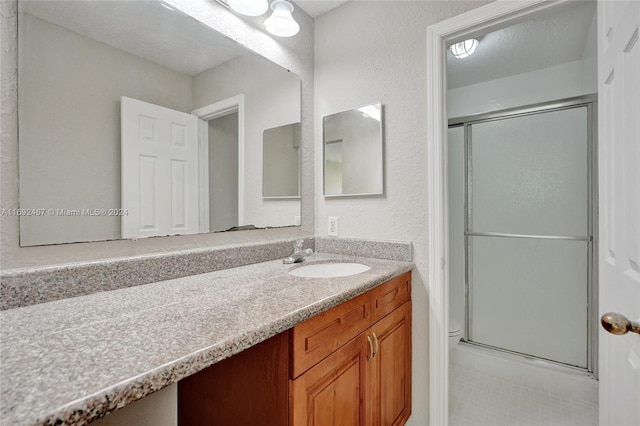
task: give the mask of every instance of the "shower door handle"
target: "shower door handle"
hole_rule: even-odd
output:
[[[640,334],[640,322],[630,320],[623,315],[618,313],[612,312],[604,314],[601,318],[601,324],[605,330],[612,334],[621,335],[631,332],[635,333]]]

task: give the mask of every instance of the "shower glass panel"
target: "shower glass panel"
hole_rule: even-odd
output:
[[[471,237],[473,267],[472,278],[473,286],[470,310],[472,314],[471,335],[474,342],[580,367],[587,368],[587,241],[550,240],[495,237]]]
[[[589,369],[589,303],[591,255],[589,141],[589,108],[584,104],[567,108],[540,110],[533,113],[515,114],[473,121],[465,125],[466,133],[465,156],[466,160],[465,257],[467,290],[467,340],[475,343],[533,356],[585,369]]]
[[[583,107],[486,122],[471,125],[472,149],[472,222],[474,232],[494,232],[535,235],[587,236],[588,199],[587,156],[587,108]]]

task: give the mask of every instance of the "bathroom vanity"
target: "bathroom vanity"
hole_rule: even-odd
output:
[[[213,424],[310,425],[351,424],[384,425],[403,425],[411,413],[411,275],[407,272],[365,293],[301,323],[243,352],[180,381],[178,385],[179,425]]]
[[[0,417],[1,424],[85,424],[177,382],[180,423],[191,424],[189,413],[203,416],[235,413],[235,425],[252,412],[259,413],[272,424],[303,424],[315,416],[316,424],[326,423],[324,415],[356,417],[366,424],[402,424],[410,412],[411,319],[410,280],[411,262],[321,253],[314,253],[304,264],[319,262],[359,262],[372,268],[360,274],[335,278],[302,278],[288,273],[298,265],[284,265],[280,259],[141,285],[0,311],[2,327]],[[350,396],[352,404],[330,407],[333,394]]]

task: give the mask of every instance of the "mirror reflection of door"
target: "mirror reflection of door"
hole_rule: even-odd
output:
[[[193,115],[123,96],[121,102],[122,136],[121,140],[122,160],[121,168],[122,174],[122,209],[127,213],[121,216],[122,238],[145,237],[184,234],[191,234],[199,232],[198,210],[198,118]]]
[[[198,116],[129,98],[122,97],[122,207],[129,213],[122,218],[122,238],[132,238],[197,233],[202,230],[199,195],[204,191],[208,194],[206,232],[229,230],[239,225],[239,189],[238,178],[239,114],[237,109],[202,122],[207,131],[199,135],[206,140],[206,149],[198,149]],[[207,156],[206,160],[199,165],[199,156]]]

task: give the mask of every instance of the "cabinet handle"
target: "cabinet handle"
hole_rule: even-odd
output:
[[[379,344],[378,339],[375,333],[372,333],[373,337],[375,341],[375,349],[373,352],[373,356],[371,357],[375,357],[378,353],[379,349]]]
[[[367,335],[367,340],[369,344],[369,348],[370,350],[368,355],[367,356],[367,361],[370,361],[373,357],[375,354],[373,350],[373,344],[371,338],[368,336]]]

